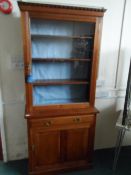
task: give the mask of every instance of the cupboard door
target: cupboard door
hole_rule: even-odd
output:
[[[59,162],[60,152],[60,132],[58,131],[46,131],[42,130],[32,129],[32,137],[31,135],[32,141],[32,147],[33,155],[32,153],[33,161],[34,162],[33,169],[35,166],[35,168],[39,167],[44,168],[44,167],[57,164]]]
[[[63,151],[65,161],[69,162],[72,161],[86,160],[88,162],[92,162],[91,158],[93,153],[93,146],[94,132],[95,130],[92,124],[88,123],[87,126],[84,126],[80,128],[73,128],[68,130],[62,131],[63,133],[63,142],[65,150],[65,152]]]
[[[86,159],[87,155],[88,147],[88,129],[83,128],[81,129],[73,129],[66,131],[67,133],[67,161],[79,160]]]

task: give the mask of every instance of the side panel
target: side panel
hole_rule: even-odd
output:
[[[99,59],[100,43],[101,39],[102,25],[102,18],[97,18],[96,22],[95,35],[94,42],[93,57],[92,66],[91,70],[92,70],[91,74],[91,78],[90,93],[90,102],[91,106],[94,106],[95,96],[96,86],[96,82],[98,70],[99,63]]]
[[[21,12],[22,29],[23,33],[23,43],[24,59],[24,67],[25,79],[26,81],[27,76],[30,74],[31,70],[31,44],[30,29],[30,23],[29,14],[26,10],[26,12]],[[29,84],[28,84],[25,82],[26,98],[26,113],[29,113],[31,111],[32,101],[32,86]]]

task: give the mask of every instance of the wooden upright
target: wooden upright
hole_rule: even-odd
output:
[[[69,6],[53,5],[32,3],[18,2],[21,12],[23,35],[24,57],[24,70],[25,78],[26,100],[25,118],[27,119],[28,127],[29,155],[29,174],[36,175],[44,175],[57,173],[61,171],[74,170],[85,168],[90,168],[92,165],[96,117],[98,110],[94,107],[96,83],[99,59],[100,42],[102,26],[102,20],[105,10],[102,8],[89,8]],[[36,67],[39,65],[43,65],[41,71],[48,67],[51,67],[45,71],[45,78],[41,77],[37,79],[34,79],[34,68],[39,72],[40,67]],[[58,71],[63,77],[63,73],[59,71],[61,66],[63,66],[62,70],[66,70],[69,65],[75,73],[69,74],[69,69],[66,73],[66,78],[62,78],[55,72]],[[50,70],[55,70],[54,74],[53,78],[46,77],[46,73],[50,74]],[[46,57],[46,51],[53,48]],[[56,93],[56,88],[58,88],[61,95]],[[57,46],[50,47],[54,42]],[[55,101],[51,93],[56,96]],[[36,96],[39,100],[39,103],[35,100]],[[57,71],[55,68],[56,64],[58,66]],[[39,29],[42,25],[44,29]],[[49,26],[48,30],[43,30]],[[64,51],[66,46],[68,51]],[[39,96],[41,92],[44,96]],[[47,97],[51,95],[51,100]],[[70,45],[72,49],[68,49]],[[66,53],[70,52],[70,56]],[[85,69],[85,73],[81,72]],[[56,99],[58,95],[60,99]],[[66,94],[68,96],[66,100]],[[63,94],[65,95],[62,99]],[[61,56],[56,56],[61,54]],[[76,72],[76,67],[78,68]]]

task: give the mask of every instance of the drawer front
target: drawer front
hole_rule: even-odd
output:
[[[78,116],[68,116],[52,118],[40,119],[34,119],[30,121],[30,127],[37,127],[35,128],[39,127],[37,128],[42,127],[49,128],[57,126],[66,125],[72,125],[76,124],[79,125],[77,124],[92,123],[94,121],[95,115],[80,115],[82,116],[76,115]]]

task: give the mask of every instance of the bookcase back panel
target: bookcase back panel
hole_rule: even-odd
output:
[[[49,21],[43,20],[37,20],[32,19],[31,22],[31,28],[32,48],[32,58],[75,58],[73,57],[80,58],[91,58],[92,56],[93,42],[95,26],[93,23],[87,23],[73,22],[53,21],[47,20]]]
[[[34,86],[33,89],[33,105],[36,106],[44,105],[55,104],[60,104],[73,103],[84,102],[88,102],[88,85],[59,85],[55,86]]]
[[[69,58],[73,56],[72,39],[68,40],[70,39],[63,39],[59,38],[61,39],[57,38],[59,39],[53,38],[34,38],[36,39],[32,39],[32,58]]]
[[[82,62],[80,63],[77,61],[73,62],[50,62],[52,63],[47,62],[43,64],[39,63],[33,63],[32,66],[32,71],[31,76],[32,74],[32,78],[35,82],[35,80],[51,80],[64,79],[68,80],[67,79],[71,80],[76,79],[81,80],[85,80],[85,79],[89,81],[90,79],[90,63],[84,63]]]
[[[93,41],[90,39],[82,39],[76,38],[78,39],[60,38],[58,36],[57,40],[56,38],[52,38],[48,37],[50,38],[38,38],[32,39],[32,58],[37,58],[35,59],[42,58],[49,58],[47,59],[54,58],[68,58],[66,59],[73,58],[87,58],[91,59],[92,57],[92,51]]]
[[[84,22],[65,21],[55,20],[51,20],[33,19],[32,17],[31,22],[31,34],[48,35],[54,35],[59,36],[57,35],[66,36],[79,36],[86,35],[84,36],[90,35],[94,35],[95,26],[94,23]]]
[[[30,83],[37,81],[37,83],[33,85],[33,106],[38,106],[54,104],[76,103],[81,102],[89,102],[91,70],[92,59],[93,53],[94,37],[95,27],[95,23],[89,22],[84,22],[53,20],[47,20],[34,18],[30,18],[30,26],[32,58],[32,67]],[[38,81],[43,83],[39,84]],[[53,81],[51,82],[48,83],[47,81]],[[61,83],[62,80],[65,83]]]

